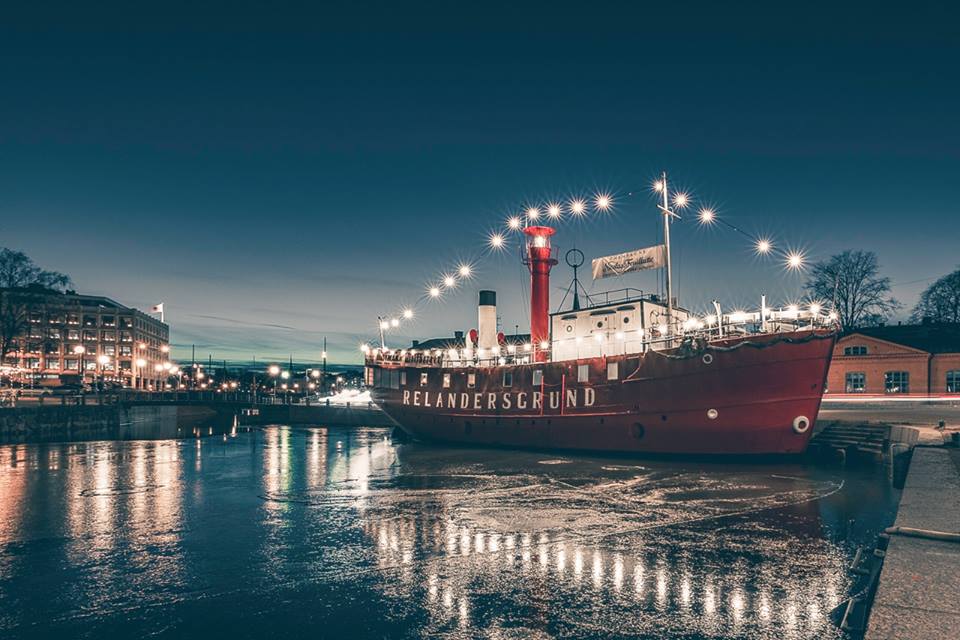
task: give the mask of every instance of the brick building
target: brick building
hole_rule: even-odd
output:
[[[907,395],[918,396],[957,394],[960,398],[960,323],[925,323],[917,325],[880,326],[855,330],[841,337],[836,345],[828,377],[827,394]]]
[[[170,374],[161,367],[169,358],[169,326],[156,318],[105,297],[49,292],[29,303],[27,330],[15,340],[13,352],[7,355],[5,364],[14,366],[24,372],[23,378],[45,386],[82,378],[88,382],[99,380],[120,382],[126,386],[144,389],[158,389]]]

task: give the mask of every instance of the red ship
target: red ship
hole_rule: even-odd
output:
[[[524,259],[531,272],[531,324],[529,337],[510,339],[497,332],[495,293],[481,290],[477,329],[462,340],[397,349],[365,347],[366,381],[380,407],[404,432],[420,440],[493,446],[634,453],[720,455],[799,454],[806,449],[820,405],[836,335],[834,314],[824,314],[818,305],[769,309],[762,299],[760,311],[724,314],[714,302],[716,313],[700,318],[675,305],[670,288],[669,226],[672,215],[663,176],[664,245],[600,260],[599,270],[613,266],[631,271],[647,267],[644,260],[665,270],[666,298],[630,292],[608,294],[603,301],[580,307],[576,274],[572,309],[549,314],[549,273],[557,261],[551,242],[553,227],[527,226]]]

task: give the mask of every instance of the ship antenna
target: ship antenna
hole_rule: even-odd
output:
[[[565,253],[565,261],[568,266],[572,268],[574,273],[572,282],[568,287],[560,304],[558,309],[562,309],[567,296],[571,293],[571,288],[573,293],[572,310],[577,311],[581,309],[580,303],[579,290],[583,288],[584,297],[586,298],[588,303],[592,304],[590,297],[585,288],[579,280],[578,275],[578,268],[584,264],[585,258],[583,252],[576,248],[572,248]]]
[[[670,209],[669,200],[669,189],[666,172],[663,172],[659,186],[662,193],[662,204],[660,208],[664,215],[664,230],[665,264],[664,268],[666,292],[667,299],[666,304],[667,336],[671,339],[668,344],[672,345],[672,337],[674,333],[673,320],[672,272],[670,237],[670,225],[671,217],[680,217]]]

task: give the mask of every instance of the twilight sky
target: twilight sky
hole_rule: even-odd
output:
[[[417,301],[427,284],[463,260],[473,263],[477,277],[440,302],[419,307],[416,320],[387,339],[395,344],[476,326],[476,290],[497,289],[504,329],[527,325],[525,271],[514,250],[492,256],[485,250],[487,234],[528,205],[604,190],[614,194],[614,212],[560,225],[555,245],[581,248],[589,258],[658,243],[658,215],[647,187],[660,169],[731,222],[817,260],[845,248],[876,250],[906,315],[925,285],[960,264],[960,123],[960,15],[912,2],[886,14],[878,4],[764,3],[743,11],[728,3],[672,3],[663,11],[636,3],[506,3],[163,3],[29,4],[30,9],[5,9],[0,31],[0,245],[23,250],[43,266],[71,274],[79,291],[107,295],[139,309],[164,301],[178,358],[196,344],[198,356],[235,359],[316,359],[325,335],[334,361],[357,362],[359,342],[376,336],[376,316]],[[675,271],[681,304],[698,310],[716,296],[728,307],[757,305],[762,291],[775,303],[800,299],[803,276],[786,273],[778,260],[757,260],[748,241],[720,228],[700,228],[690,216],[675,226]],[[641,274],[586,284],[594,290],[630,286],[656,291],[656,276]],[[570,280],[569,268],[554,269],[554,307]]]

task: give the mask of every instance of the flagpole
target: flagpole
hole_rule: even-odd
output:
[[[672,285],[672,272],[670,238],[670,218],[672,214],[669,208],[669,193],[666,172],[662,172],[662,190],[664,218],[664,233],[665,255],[666,262],[665,269],[665,281],[667,300],[666,306],[667,326],[667,335],[672,338],[673,332],[673,308]],[[672,339],[669,345],[672,346]]]

